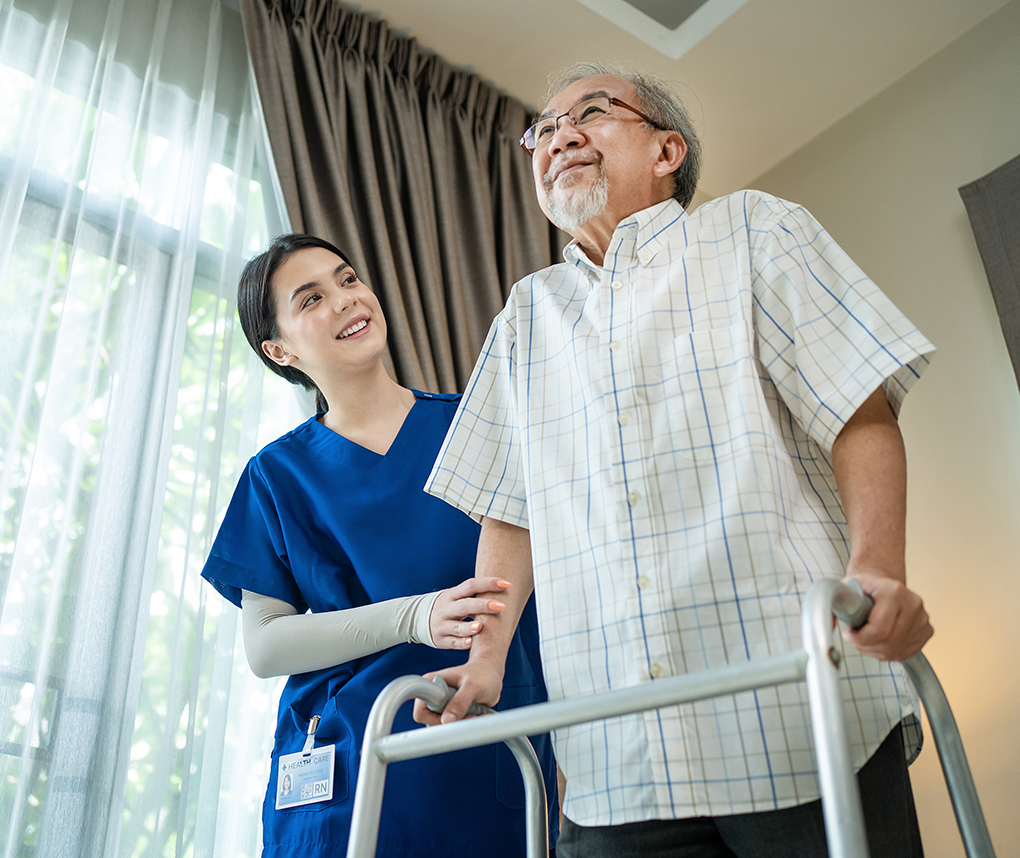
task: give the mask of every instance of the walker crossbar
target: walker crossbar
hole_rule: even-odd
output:
[[[839,685],[838,650],[832,646],[832,613],[857,626],[864,623],[871,601],[857,589],[830,580],[817,581],[808,591],[802,612],[803,649],[750,662],[655,681],[614,691],[517,708],[440,726],[391,734],[395,712],[407,701],[419,696],[439,710],[454,692],[415,675],[397,678],[380,693],[369,715],[363,746],[347,858],[374,858],[386,768],[392,762],[506,741],[520,764],[525,786],[528,858],[547,856],[547,808],[543,777],[535,753],[525,737],[576,724],[766,687],[806,681],[818,764],[823,813],[830,858],[867,858],[868,852],[859,792],[851,761]],[[919,654],[904,663],[927,711],[969,858],[995,858],[957,729],[942,690],[924,656]],[[491,710],[472,707],[472,713]]]
[[[459,722],[386,735],[373,744],[374,754],[387,763],[499,742],[511,735],[538,735],[557,728],[639,712],[681,702],[690,702],[767,686],[803,681],[807,656],[801,650],[756,661],[693,674],[662,679],[643,685],[592,695],[521,707]]]

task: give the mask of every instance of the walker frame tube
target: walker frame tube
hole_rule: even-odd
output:
[[[839,665],[839,650],[832,645],[832,618],[835,596],[841,585],[837,580],[825,579],[814,584],[807,593],[801,615],[802,642],[808,655],[806,675],[810,713],[827,843],[830,858],[867,858],[868,852],[859,787],[853,768],[840,688]]]
[[[489,716],[387,735],[383,734],[372,745],[372,753],[387,763],[499,742],[511,735],[538,735],[557,728],[639,712],[681,702],[690,702],[771,685],[803,681],[807,657],[801,650],[754,662],[729,666],[696,674],[660,679],[645,685],[501,711]],[[763,669],[769,676],[764,682],[761,678]]]
[[[547,856],[547,810],[544,782],[538,761],[527,737],[567,726],[760,688],[806,681],[815,744],[827,842],[831,858],[867,858],[868,852],[858,785],[852,766],[839,684],[839,650],[832,646],[832,612],[856,625],[862,624],[870,606],[867,596],[828,578],[815,583],[807,593],[801,619],[803,649],[749,662],[658,680],[635,687],[523,707],[420,730],[391,733],[395,712],[407,701],[419,696],[435,707],[442,707],[454,692],[421,677],[405,676],[392,681],[380,694],[368,715],[346,858],[372,858],[375,854],[386,766],[393,762],[505,741],[519,762],[525,782],[527,858]],[[927,660],[920,653],[903,663],[926,708],[968,858],[995,858],[952,713]]]
[[[903,665],[923,704],[930,726],[965,849],[968,858],[994,858],[995,853],[963,747],[959,731],[945,694],[928,660],[921,652],[904,661]]]
[[[377,698],[369,714],[362,751],[347,851],[348,856],[375,856],[387,764],[392,760],[378,753],[376,736],[389,737],[397,711],[404,703],[419,697],[441,710],[454,692],[445,685],[412,675],[398,678],[387,685]],[[500,736],[512,752],[521,771],[525,793],[526,843],[528,856],[545,856],[548,850],[547,798],[542,770],[532,746],[524,735]],[[472,714],[490,714],[492,710],[475,703],[468,711]],[[441,752],[426,746],[415,758]],[[487,741],[462,746],[469,747],[492,743]],[[410,735],[406,731],[393,736]]]

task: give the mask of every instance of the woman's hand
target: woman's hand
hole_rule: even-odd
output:
[[[473,637],[483,630],[485,616],[497,614],[505,608],[505,603],[497,598],[511,586],[509,581],[493,577],[474,577],[466,580],[456,586],[441,592],[434,602],[429,620],[429,629],[434,647],[449,649],[470,649]]]

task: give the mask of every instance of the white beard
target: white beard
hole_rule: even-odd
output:
[[[543,180],[549,219],[558,227],[567,232],[572,232],[603,212],[608,205],[608,179],[600,159],[597,164],[597,175],[594,182],[587,188],[568,195],[565,188],[556,186],[547,177]]]

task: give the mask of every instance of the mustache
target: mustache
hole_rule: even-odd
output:
[[[601,171],[602,157],[599,153],[575,153],[569,151],[554,158],[549,167],[543,176],[543,186],[548,191],[552,190],[555,176],[564,169],[575,163],[581,162],[594,164]]]

